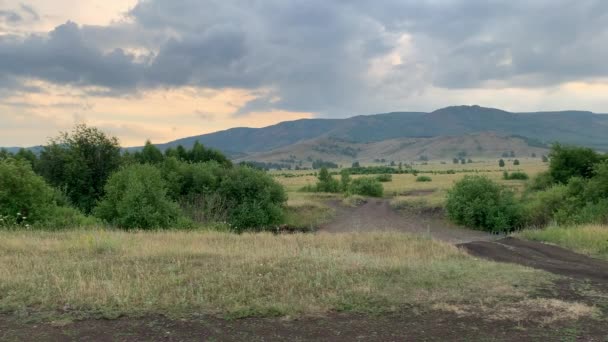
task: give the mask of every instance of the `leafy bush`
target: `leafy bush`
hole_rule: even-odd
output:
[[[390,174],[382,174],[380,175],[379,175],[375,178],[380,182],[391,182],[392,180],[392,175]]]
[[[72,204],[87,214],[91,212],[97,201],[102,197],[105,184],[108,178],[120,166],[121,160],[119,141],[115,138],[108,136],[97,128],[77,125],[71,133],[62,133],[56,138],[51,140],[50,144],[42,150],[37,168],[40,174],[52,185],[64,190]]]
[[[384,190],[382,184],[377,179],[368,177],[360,177],[362,178],[357,178],[352,181],[349,187],[349,193],[356,195],[376,197],[382,197]]]
[[[166,184],[162,177],[159,169],[149,164],[135,164],[119,170],[110,177],[105,187],[106,194],[95,210],[95,215],[109,223],[125,229],[139,229],[168,228],[183,224],[181,211],[176,203],[168,198]]]
[[[52,213],[55,205],[53,189],[39,176],[34,173],[29,162],[21,160],[10,159],[0,160],[0,214],[3,218],[4,225],[18,225],[39,222],[49,217]]]
[[[285,193],[284,188],[265,172],[247,167],[237,167],[226,170],[218,189],[218,194],[225,199],[228,206],[228,219],[234,230],[240,232],[250,229],[273,228],[270,226],[281,222],[283,218],[283,210],[287,197]]]
[[[521,209],[516,203],[512,192],[489,179],[481,176],[466,176],[461,180],[456,182],[454,186],[448,193],[446,204],[446,208],[450,219],[459,224],[465,225],[474,228],[490,231],[510,231],[518,227],[522,224]]]
[[[548,171],[546,172],[542,172],[536,175],[532,180],[528,187],[530,191],[539,191],[547,189],[553,185],[554,181],[550,173]]]
[[[335,193],[340,192],[340,183],[331,176],[328,171],[324,166],[320,171],[318,177],[318,181],[316,187],[316,192],[322,192]]]
[[[603,158],[596,152],[589,148],[570,146],[563,146],[556,143],[552,148],[550,155],[550,164],[549,171],[554,181],[564,184],[566,184],[571,177],[578,176],[585,178],[591,178],[594,172],[593,169],[594,165],[600,162]]]
[[[419,176],[416,178],[416,182],[431,182],[432,180],[432,178],[428,176]]]
[[[503,179],[508,180],[528,180],[529,178],[528,174],[527,174],[524,172],[520,172],[516,171],[516,172],[509,173],[506,171],[504,171],[503,174]]]
[[[563,210],[565,202],[568,196],[568,189],[566,185],[555,185],[542,191],[533,193],[527,200],[525,206],[525,220],[528,225],[539,227],[547,225],[554,220],[554,217],[557,211],[561,209]]]
[[[48,185],[43,178],[35,174],[32,169],[29,161],[25,160],[8,159],[0,161],[0,226],[9,227],[19,227],[58,228],[86,226],[98,223],[94,219],[85,216],[76,209],[59,205],[67,202],[62,197],[60,193]]]

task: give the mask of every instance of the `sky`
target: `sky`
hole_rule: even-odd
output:
[[[562,110],[575,109],[608,114],[608,0],[591,0],[217,0],[0,0],[0,146],[30,146],[44,143],[50,138],[80,122],[95,126],[119,138],[123,146],[142,145],[146,139],[159,143],[234,127],[261,127],[288,120],[316,117],[335,118],[394,111],[430,111],[450,105],[474,104],[514,111]]]

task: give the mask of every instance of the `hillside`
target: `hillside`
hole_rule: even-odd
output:
[[[398,112],[382,114],[358,116],[344,119],[307,119],[285,122],[262,128],[236,128],[204,135],[186,138],[159,145],[164,148],[181,144],[188,147],[197,140],[204,144],[237,156],[242,153],[251,154],[275,150],[304,141],[321,138],[335,138],[354,143],[378,142],[393,139],[450,136],[455,136],[492,131],[506,136],[515,135],[532,138],[546,144],[557,141],[564,143],[588,146],[601,150],[608,150],[608,115],[596,114],[590,112],[576,111],[514,113],[492,108],[486,108],[478,106],[454,106],[437,110],[430,113],[416,112]]]
[[[301,161],[303,166],[310,166],[311,161],[319,159],[335,162],[341,164],[349,164],[355,161],[370,163],[381,158],[387,161],[408,162],[430,159],[440,159],[449,160],[455,157],[490,158],[497,158],[512,151],[516,157],[528,157],[534,154],[538,157],[548,154],[548,148],[523,137],[511,136],[505,136],[492,132],[485,132],[458,136],[445,136],[425,138],[400,138],[368,143],[355,143],[336,138],[322,138],[314,139],[266,152],[256,153],[237,159],[237,161],[253,160],[262,162],[286,164],[294,166]]]

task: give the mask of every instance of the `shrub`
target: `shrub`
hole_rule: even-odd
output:
[[[564,208],[565,201],[568,196],[568,190],[566,185],[554,185],[545,190],[533,193],[530,198],[527,199],[525,206],[525,220],[528,225],[539,227],[545,226],[554,220],[554,216],[557,211]]]
[[[505,166],[505,161],[502,159],[500,159],[499,162],[499,167],[501,167],[501,168]]]
[[[327,168],[323,167],[320,171],[318,177],[318,181],[316,187],[316,192],[322,192],[335,193],[340,192],[340,183],[332,177],[330,173],[328,172]]]
[[[550,162],[549,171],[554,181],[564,184],[566,184],[571,177],[578,176],[585,178],[590,178],[594,175],[593,166],[601,161],[602,157],[592,149],[572,146],[563,146],[556,143],[552,148],[550,155]]]
[[[24,160],[17,160],[11,158],[0,161],[0,214],[3,218],[4,225],[18,225],[39,222],[49,217],[52,213],[55,206],[53,189],[39,176],[34,173],[29,162]]]
[[[380,175],[379,175],[375,178],[380,182],[391,182],[392,180],[392,175],[390,174],[382,174]]]
[[[228,206],[228,219],[234,230],[238,232],[244,231],[250,229],[272,228],[271,225],[282,223],[283,215],[283,210],[287,197],[285,193],[284,188],[265,172],[247,167],[236,167],[227,170],[218,188],[218,193],[226,202]]]
[[[454,186],[448,193],[446,204],[446,208],[450,219],[459,224],[465,225],[474,228],[490,231],[510,231],[520,226],[522,222],[521,217],[521,208],[516,204],[513,193],[496,183],[485,177],[479,176],[466,176],[461,180],[456,182]]]
[[[529,178],[528,174],[527,174],[524,172],[515,172],[509,173],[506,171],[504,172],[503,173],[503,179],[508,180],[528,180]]]
[[[41,153],[37,168],[40,174],[52,185],[64,190],[72,204],[87,214],[91,212],[97,201],[102,197],[105,184],[109,176],[119,167],[121,162],[120,147],[117,138],[109,137],[97,128],[77,125],[71,133],[62,133],[56,138],[51,140],[49,145],[44,147]]]
[[[352,179],[351,180],[350,172],[347,170],[342,170],[341,173],[340,188],[342,192],[347,192],[348,190],[348,188]]]
[[[529,185],[529,190],[536,191],[544,190],[547,189],[553,185],[554,183],[553,179],[550,173],[547,171],[548,172],[544,172],[537,174],[537,176],[533,178],[532,182]]]
[[[162,177],[159,169],[151,165],[145,164],[135,164],[119,170],[110,177],[105,187],[106,194],[95,210],[96,216],[109,223],[125,229],[133,229],[138,228],[142,229],[167,228],[178,225],[180,221],[181,212],[177,204],[168,198],[166,184]]]
[[[416,182],[431,182],[432,180],[432,178],[428,176],[419,176],[416,178]]]
[[[362,178],[357,178],[352,181],[349,187],[349,193],[356,195],[376,197],[382,197],[384,189],[381,183],[377,179],[368,177],[360,177]]]
[[[519,166],[520,165],[520,161],[517,159],[516,158],[513,162],[514,167],[515,166]]]
[[[85,216],[76,209],[59,205],[67,203],[61,194],[46,183],[43,178],[35,174],[32,169],[29,161],[23,160],[6,159],[0,162],[0,226],[30,226],[42,228],[58,228],[86,226],[97,223],[94,219]]]

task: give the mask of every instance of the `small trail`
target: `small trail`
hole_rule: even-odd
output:
[[[482,240],[490,240],[494,237],[488,233],[466,229],[452,224],[446,220],[435,216],[405,212],[401,213],[392,208],[388,200],[382,199],[371,199],[358,207],[346,207],[337,202],[329,203],[336,211],[336,215],[332,221],[319,227],[319,231],[335,233],[346,232],[393,231],[400,231],[424,235],[436,239],[454,244]]]
[[[596,259],[567,250],[556,246],[530,241],[521,240],[516,238],[508,237],[494,241],[478,241],[466,243],[458,245],[466,250],[472,255],[500,262],[505,262],[518,264],[543,270],[576,279],[589,280],[608,286],[608,262]]]
[[[539,269],[580,280],[589,280],[608,288],[608,262],[595,259],[555,246],[537,242],[521,240],[513,237],[499,238],[488,233],[462,228],[452,224],[446,220],[437,216],[408,212],[401,213],[392,208],[386,199],[373,199],[357,207],[346,207],[337,202],[329,203],[336,211],[336,215],[332,221],[320,227],[320,231],[335,233],[347,232],[390,231],[400,231],[423,235],[432,238],[455,244],[464,249],[471,255],[499,262],[513,263]]]

